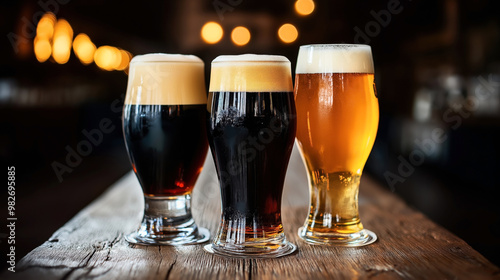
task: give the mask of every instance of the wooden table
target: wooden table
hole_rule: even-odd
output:
[[[500,270],[462,240],[428,219],[422,214],[410,208],[398,197],[380,187],[366,175],[362,179],[360,191],[360,214],[365,227],[377,233],[379,240],[372,245],[356,248],[309,245],[300,240],[296,233],[307,215],[308,201],[308,190],[305,171],[296,149],[292,155],[286,179],[282,209],[283,221],[288,239],[299,246],[298,252],[290,256],[274,259],[230,259],[209,254],[202,250],[202,244],[179,247],[129,245],[123,238],[124,234],[135,230],[141,219],[143,205],[142,192],[133,173],[129,173],[113,185],[100,197],[84,209],[59,230],[47,241],[19,261],[15,273],[7,271],[1,275],[3,279],[182,279],[347,279],[359,278],[396,279],[402,278],[419,279],[494,279],[500,278]],[[210,153],[193,194],[193,214],[198,225],[209,228],[213,236],[218,225],[220,210],[219,189]]]

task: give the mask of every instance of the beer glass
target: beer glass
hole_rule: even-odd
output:
[[[225,256],[255,258],[267,258],[278,257],[289,254],[297,248],[288,242],[285,236],[281,219],[281,200],[286,170],[293,146],[296,129],[295,108],[293,94],[293,87],[289,60],[282,56],[258,55],[239,55],[237,56],[219,56],[212,62],[208,104],[208,135],[220,185],[222,207],[221,222],[211,245],[204,246],[207,251]]]
[[[191,193],[202,168],[208,149],[206,130],[206,93],[204,79],[204,63],[198,57],[190,55],[158,54],[147,54],[134,57],[130,63],[128,83],[123,114],[123,131],[126,146],[133,169],[142,188],[144,194],[145,208],[142,222],[138,230],[124,237],[128,242],[147,245],[177,245],[201,243],[209,240],[209,231],[196,226],[191,213]]]
[[[363,228],[358,212],[358,193],[360,178],[365,164],[374,143],[377,131],[379,116],[378,103],[374,81],[374,70],[371,49],[368,45],[308,45],[300,47],[297,60],[295,84],[295,99],[297,106],[297,142],[307,170],[310,190],[310,212],[303,227],[299,229],[298,235],[306,241],[313,243],[347,246],[362,246],[375,242],[377,237],[374,233]]]

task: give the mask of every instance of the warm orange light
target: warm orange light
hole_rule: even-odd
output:
[[[69,59],[71,51],[71,47],[73,36],[73,31],[69,23],[63,19],[59,19],[55,25],[54,30],[53,42],[52,48],[53,50],[52,55],[54,59],[57,63],[62,64],[66,63]]]
[[[73,49],[76,55],[82,63],[86,65],[92,63],[94,58],[94,54],[96,49],[96,46],[95,46],[87,35],[83,33],[81,33],[76,36],[73,42]]]
[[[97,49],[94,54],[94,60],[97,66],[101,68],[102,69],[109,71],[113,70],[120,66],[121,62],[121,57],[122,57],[120,52],[121,51],[116,48],[111,46],[102,46],[98,48]]]
[[[68,61],[70,57],[71,43],[71,39],[67,37],[63,36],[58,36],[54,38],[53,43],[53,51],[52,55],[55,61],[59,64],[64,64]]]
[[[313,0],[297,0],[295,3],[295,9],[298,14],[304,16],[311,14],[314,11],[315,7]]]
[[[131,53],[128,53],[130,52],[124,50],[120,50],[121,60],[121,62],[119,66],[114,69],[119,70],[125,70],[129,65],[130,61],[132,57]]]
[[[45,39],[48,40],[52,39],[54,32],[54,26],[56,22],[56,18],[54,14],[50,12],[44,14],[38,23],[36,32],[36,36],[41,39]]]
[[[232,30],[231,37],[233,43],[239,46],[243,46],[247,44],[250,40],[251,36],[250,32],[247,28],[242,26],[238,26]]]
[[[36,37],[34,41],[34,50],[36,58],[39,62],[45,62],[49,57],[50,59],[52,49],[49,40],[44,38],[45,39],[41,39],[37,37]]]
[[[212,44],[214,44],[218,42],[222,39],[223,35],[223,30],[220,24],[219,24],[215,22],[206,22],[208,23],[204,24],[201,30],[201,36],[203,40],[207,43]]]
[[[64,19],[58,19],[56,23],[54,29],[54,36],[59,35],[63,35],[63,34],[68,36],[71,37],[73,36],[73,30],[69,23],[69,22]]]
[[[119,49],[115,47],[112,47],[113,55],[114,58],[112,63],[111,66],[113,69],[114,70],[115,70],[120,66],[122,61],[122,57],[121,53]]]
[[[285,43],[291,43],[295,41],[296,40],[298,36],[298,32],[295,26],[291,24],[287,23],[281,26],[278,31],[278,35],[281,41],[283,41]]]

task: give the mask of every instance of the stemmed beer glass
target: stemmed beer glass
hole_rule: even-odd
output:
[[[148,54],[134,57],[130,64],[129,77],[123,115],[123,129],[125,142],[133,169],[141,185],[144,195],[145,207],[143,220],[138,230],[125,237],[128,242],[149,245],[180,245],[206,242],[210,235],[208,230],[197,226],[191,214],[191,192],[200,173],[208,150],[206,131],[206,93],[204,79],[204,63],[198,57],[190,55],[158,54]]]

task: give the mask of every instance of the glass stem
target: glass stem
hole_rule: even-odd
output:
[[[191,210],[191,196],[187,194],[188,195],[164,197],[151,197],[145,196],[145,204],[144,217],[139,231],[146,236],[166,237],[180,232],[184,232],[184,235],[191,235],[196,233],[197,227],[192,217]]]

